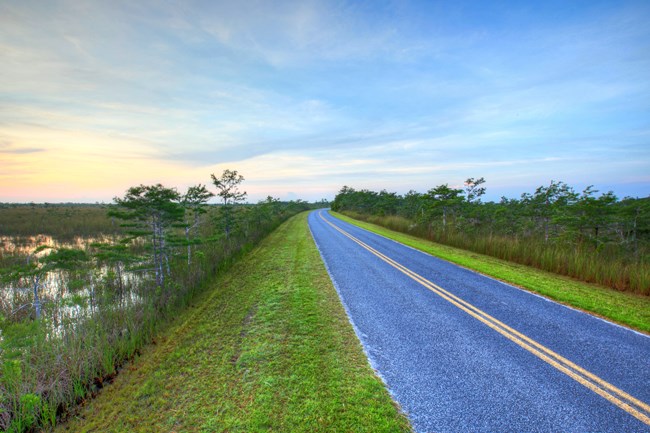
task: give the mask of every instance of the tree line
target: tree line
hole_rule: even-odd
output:
[[[579,192],[566,183],[553,181],[517,198],[503,198],[498,202],[481,200],[486,193],[485,178],[468,178],[461,189],[442,184],[422,193],[412,190],[403,195],[383,190],[376,192],[365,189],[359,190],[345,186],[338,192],[332,204],[333,210],[347,213],[439,242],[468,249],[620,289],[650,294],[649,252],[650,248],[650,198],[618,198],[612,191],[602,193],[590,186]]]

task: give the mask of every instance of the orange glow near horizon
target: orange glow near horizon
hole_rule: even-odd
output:
[[[12,144],[10,151],[3,153],[2,170],[0,174],[0,196],[19,201],[36,201],[59,200],[65,197],[73,201],[85,197],[110,198],[121,193],[124,189],[134,183],[154,182],[158,179],[165,179],[169,173],[178,172],[178,167],[172,162],[156,159],[155,150],[134,141],[85,132],[73,132],[38,129],[12,131],[10,137]]]
[[[0,173],[0,197],[9,202],[110,202],[116,196],[120,196],[132,185],[159,183],[182,190],[187,186],[200,183],[210,185],[210,173],[219,174],[226,168],[237,170],[246,177],[243,187],[252,203],[269,196],[294,199],[300,198],[297,194],[306,193],[325,196],[334,185],[313,185],[308,181],[298,189],[287,191],[286,180],[293,177],[306,178],[314,175],[328,173],[327,164],[313,158],[288,155],[262,156],[236,162],[198,167],[177,161],[162,159],[156,150],[135,140],[111,137],[89,132],[72,132],[39,128],[26,128],[9,133],[12,145],[8,152],[2,153],[2,169]],[[294,183],[291,188],[299,188]]]

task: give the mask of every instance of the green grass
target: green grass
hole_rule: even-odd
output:
[[[214,289],[199,297],[191,308],[133,362],[120,373],[113,384],[104,388],[97,398],[89,402],[56,430],[76,432],[104,431],[125,432],[253,432],[270,431],[293,432],[390,432],[411,431],[406,418],[401,415],[382,384],[370,368],[333,287],[309,232],[306,212],[289,220],[215,282]]]
[[[330,213],[340,219],[448,261],[515,285],[573,307],[593,313],[616,322],[647,333],[650,333],[650,297],[624,292],[616,291],[602,286],[586,283],[533,268],[456,248],[439,244],[395,231],[373,224],[356,220],[335,212]]]

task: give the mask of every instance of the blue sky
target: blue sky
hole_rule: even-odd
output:
[[[468,177],[485,177],[489,200],[517,196],[556,179],[580,189],[593,183],[601,191],[613,190],[619,197],[650,195],[650,2],[592,1],[501,2],[315,1],[53,1],[4,0],[0,10],[0,201],[109,201],[134,184],[158,182],[181,189],[196,183],[209,183],[209,175],[230,167],[242,173],[252,203],[269,195],[283,199],[330,200],[343,185],[396,192],[423,191],[443,183],[459,187]]]

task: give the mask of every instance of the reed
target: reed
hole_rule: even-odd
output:
[[[48,235],[62,242],[69,242],[76,238],[87,238],[100,235],[124,234],[123,230],[119,223],[107,215],[108,205],[86,205],[34,204],[0,204],[0,236],[23,236]]]

